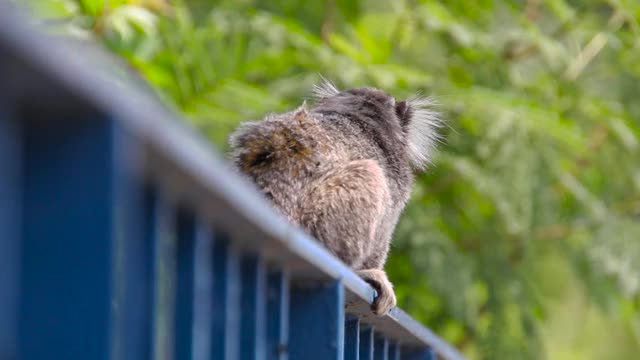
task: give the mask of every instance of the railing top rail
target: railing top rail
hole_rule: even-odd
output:
[[[277,215],[251,184],[233,172],[219,154],[212,150],[212,146],[157,100],[148,90],[126,78],[117,62],[94,45],[76,41],[64,40],[41,34],[24,24],[30,21],[5,3],[0,2],[0,51],[4,48],[30,70],[47,80],[58,84],[72,93],[75,99],[112,116],[144,143],[150,153],[159,154],[158,164],[150,166],[153,173],[161,175],[169,169],[175,173],[168,177],[173,181],[197,184],[198,190],[207,193],[195,195],[205,203],[199,204],[206,210],[210,207],[206,203],[212,200],[225,206],[225,222],[239,225],[234,227],[246,240],[250,238],[273,259],[286,259],[296,271],[312,277],[341,279],[347,292],[347,313],[358,315],[391,338],[412,345],[428,345],[444,359],[466,359],[462,354],[398,308],[393,309],[386,317],[375,317],[368,308],[376,292],[351,270],[315,241]]]

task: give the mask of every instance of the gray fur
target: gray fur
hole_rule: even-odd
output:
[[[307,231],[378,290],[379,295],[373,305],[375,314],[384,314],[397,303],[391,285],[382,269],[386,260],[393,231],[400,215],[408,200],[414,180],[413,170],[423,168],[429,161],[438,137],[437,130],[440,123],[436,114],[428,109],[429,101],[416,98],[396,103],[394,98],[377,89],[363,88],[340,91],[332,84],[326,81],[314,90],[317,103],[309,111],[304,105],[292,112],[267,116],[263,121],[243,123],[231,137],[232,157],[237,168],[253,180],[284,216]]]

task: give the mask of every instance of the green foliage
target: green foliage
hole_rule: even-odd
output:
[[[231,1],[168,3],[163,0],[98,1],[43,0],[29,4],[45,18],[56,19],[52,29],[97,40],[124,58],[148,80],[167,103],[179,109],[214,142],[225,148],[225,137],[240,121],[261,118],[267,113],[298,107],[321,74],[343,87],[376,86],[402,97],[419,92],[436,95],[449,126],[442,149],[432,168],[421,177],[411,203],[400,224],[387,268],[395,284],[401,306],[473,357],[486,359],[595,358],[608,333],[619,334],[615,349],[607,353],[606,358],[630,359],[640,351],[640,126],[640,36],[640,3],[629,0],[566,0],[398,1]],[[558,324],[557,318],[566,318],[598,324],[595,332],[568,322]],[[568,311],[578,311],[578,315],[568,318]]]

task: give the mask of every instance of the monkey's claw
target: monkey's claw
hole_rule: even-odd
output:
[[[382,316],[388,313],[390,309],[396,306],[397,302],[393,288],[384,271],[377,269],[370,269],[366,270],[362,270],[358,271],[358,275],[361,277],[377,291],[377,295],[371,307],[372,310],[375,315]]]

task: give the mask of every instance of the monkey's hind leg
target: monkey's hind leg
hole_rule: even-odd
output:
[[[389,200],[387,184],[382,170],[374,160],[357,160],[334,168],[327,172],[308,187],[299,202],[299,210],[296,215],[299,222],[306,230],[349,266],[355,269],[361,269],[366,259],[371,258],[371,253],[375,248],[376,230],[382,218],[386,204]]]
[[[367,264],[367,259],[384,259],[387,251],[375,242],[379,241],[376,231],[390,200],[386,180],[382,170],[374,160],[357,160],[333,169],[320,178],[309,188],[300,200],[299,222],[317,239],[349,266],[358,271],[359,275],[376,289],[378,294],[372,306],[373,312],[378,315],[384,315],[397,303],[392,286],[383,270],[376,269],[376,264]],[[377,254],[378,250],[386,252]]]
[[[377,315],[382,316],[389,312],[392,308],[396,306],[397,302],[393,287],[386,274],[382,269],[367,269],[357,271],[358,275],[373,287],[378,293],[372,305],[372,311]]]

